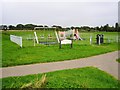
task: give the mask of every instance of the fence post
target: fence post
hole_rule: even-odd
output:
[[[20,46],[22,49],[22,37],[20,37]]]
[[[61,41],[60,39],[59,48],[60,50],[61,48],[62,44],[61,46]]]
[[[92,36],[90,36],[90,46],[92,43]]]

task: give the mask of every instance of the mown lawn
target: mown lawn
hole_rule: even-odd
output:
[[[30,36],[34,36],[33,31],[5,31],[7,32],[2,32],[2,67],[14,66],[19,65],[31,64],[35,63],[52,62],[68,60],[76,59],[80,58],[84,58],[87,57],[101,54],[109,52],[118,50],[118,45],[116,42],[116,38],[118,35],[117,33],[111,32],[88,32],[80,33],[81,37],[85,39],[83,41],[79,41],[77,40],[73,42],[73,47],[71,50],[69,45],[63,45],[62,49],[59,49],[59,45],[58,44],[52,45],[38,45],[34,46],[33,40],[29,40],[25,39]],[[10,33],[11,34],[12,34],[24,37],[23,38],[23,47],[21,48],[17,45],[9,40]],[[104,34],[105,40],[104,39],[104,44],[100,45],[96,45],[96,34],[98,34],[99,33]],[[93,42],[92,45],[90,45],[89,38],[92,34],[93,38]],[[37,31],[38,36],[42,35],[44,33],[41,31]],[[49,33],[52,33],[53,35],[53,37],[55,37],[53,33],[54,33],[53,31],[45,32],[44,36],[45,35]],[[109,44],[108,40],[108,36],[111,41]],[[54,40],[55,42],[55,39]]]
[[[46,76],[44,80],[44,86],[41,88],[118,88],[120,85],[120,84],[114,77],[110,75],[105,72],[93,67],[84,67],[86,68],[71,69],[67,70],[63,70],[52,72],[46,73]],[[39,80],[39,83],[43,74],[38,74],[34,75],[31,75],[19,77],[13,77],[3,78],[2,81],[2,88],[20,88],[26,85],[27,86],[29,86],[26,88],[32,87],[37,88],[35,87],[39,88],[41,87],[37,87],[37,83]],[[31,86],[30,84],[31,82]]]

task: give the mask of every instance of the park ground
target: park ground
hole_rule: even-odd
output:
[[[61,48],[60,50],[58,44],[54,45],[48,45],[50,46],[44,45],[39,45],[33,46],[33,40],[26,40],[26,38],[33,35],[33,31],[15,31],[11,32],[7,31],[6,32],[2,32],[2,67],[8,67],[22,65],[39,63],[43,63],[52,62],[69,60],[88,57],[97,55],[118,50],[118,42],[116,42],[116,36],[118,36],[118,34],[114,32],[84,32],[80,33],[81,37],[85,39],[82,41],[74,41],[73,48],[71,49],[70,50],[69,45],[66,45]],[[120,86],[119,81],[112,76],[105,72],[93,67],[87,67],[83,68],[73,69],[68,70],[64,70],[46,73],[44,88],[117,88]],[[37,87],[36,84],[38,80],[39,84],[41,79],[44,75],[45,74],[37,74],[35,75],[31,75],[19,77],[13,77],[3,78],[3,88],[16,88],[27,87],[28,84],[28,88],[31,87]],[[24,37],[23,38],[23,47],[21,48],[17,45],[13,43],[9,40],[9,35],[12,34]],[[99,33],[104,34],[104,44],[100,45],[96,45],[96,34],[98,34]],[[93,36],[93,40],[92,45],[90,45],[89,38],[91,36]],[[37,32],[40,36],[41,32],[42,31],[38,31]]]
[[[37,44],[39,45],[34,46],[34,44],[33,40],[27,40],[26,38],[34,36],[34,31],[5,31],[7,32],[2,32],[2,67],[14,66],[21,65],[31,64],[38,63],[54,62],[59,61],[70,60],[75,59],[88,57],[101,54],[118,50],[118,44],[116,41],[116,37],[118,37],[118,33],[114,32],[85,32],[80,33],[81,38],[85,39],[81,41],[77,40],[73,42],[73,48],[71,49],[69,45],[63,45],[61,50],[60,48],[59,50],[59,46],[58,44],[52,45],[43,45]],[[21,48],[17,45],[15,43],[11,42],[9,38],[10,38],[10,34],[16,35],[18,36],[22,36],[23,38],[23,47]],[[96,36],[98,33],[100,34],[104,34],[104,44],[100,45],[97,45],[96,42]],[[48,32],[44,34],[53,33],[54,41],[58,41],[55,39],[54,31],[48,31]],[[39,31],[37,31],[37,35],[39,36],[43,34],[45,32]],[[89,40],[89,39],[91,35],[93,37],[92,44],[91,46]],[[45,40],[46,42],[46,39]]]

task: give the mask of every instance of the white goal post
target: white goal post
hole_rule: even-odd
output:
[[[15,43],[19,45],[21,48],[22,46],[22,37],[13,35],[10,35],[10,40]]]

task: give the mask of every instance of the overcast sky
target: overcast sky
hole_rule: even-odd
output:
[[[108,24],[112,26],[117,22],[118,22],[118,1],[116,0],[112,0],[104,2],[105,0],[101,2],[95,1],[95,0],[91,2],[86,1],[82,2],[74,1],[60,1],[58,0],[57,2],[53,1],[49,2],[46,0],[47,1],[29,0],[19,0],[21,1],[15,0],[3,0],[2,5],[2,24],[4,24],[11,25],[9,24],[15,25],[21,23],[21,24],[25,24],[30,23],[40,25],[46,25],[50,26],[55,25],[60,25],[64,27],[71,26],[92,26],[99,26],[103,25]]]

